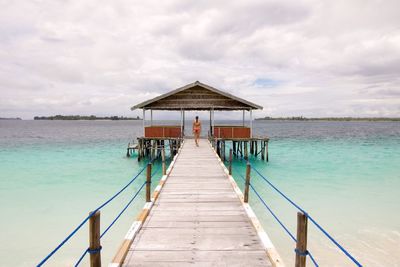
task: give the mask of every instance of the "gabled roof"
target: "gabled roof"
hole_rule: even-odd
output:
[[[208,110],[212,109],[217,110],[239,110],[262,109],[263,107],[233,95],[197,81],[194,82],[149,100],[143,102],[132,107],[131,110],[138,109],[172,110]]]

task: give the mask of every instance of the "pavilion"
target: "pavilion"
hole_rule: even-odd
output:
[[[252,138],[252,111],[263,108],[258,105],[233,95],[197,81],[154,98],[133,106],[130,110],[143,109],[143,130],[144,137],[166,137],[181,137],[185,136],[184,129],[185,111],[210,111],[210,125],[209,136],[219,137],[240,138]],[[214,122],[214,111],[233,111],[235,110],[243,110],[243,124],[240,126],[216,126]],[[153,125],[153,110],[160,110],[179,111],[181,115],[180,118],[180,125],[168,126]],[[245,113],[247,110],[250,114],[250,127],[245,127]],[[146,126],[146,111],[150,110],[150,126]]]
[[[217,151],[221,158],[226,159],[225,146],[226,142],[232,142],[233,154],[248,159],[248,144],[250,144],[250,153],[256,156],[260,154],[262,159],[268,160],[268,137],[254,137],[253,132],[253,110],[258,110],[264,107],[197,81],[131,107],[131,110],[139,109],[143,109],[143,136],[138,138],[138,160],[149,154],[152,158],[160,154],[159,147],[164,147],[168,141],[171,153],[175,153],[179,147],[182,140],[185,136],[184,121],[185,123],[185,111],[209,111],[210,117],[210,124],[208,134],[208,138]],[[241,125],[215,125],[214,114],[215,111],[243,111],[243,120]],[[179,125],[153,125],[153,110],[176,111],[180,111],[180,121]],[[146,125],[146,111],[150,111],[150,125]],[[249,112],[249,126],[245,126],[245,112]],[[128,144],[128,155],[130,149]]]

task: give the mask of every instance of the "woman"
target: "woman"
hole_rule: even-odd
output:
[[[194,121],[193,124],[193,132],[195,139],[196,146],[199,146],[199,138],[201,130],[201,121],[200,123],[199,118],[200,117],[196,116]]]

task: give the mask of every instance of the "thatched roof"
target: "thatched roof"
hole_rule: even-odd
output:
[[[241,110],[262,109],[263,107],[233,95],[197,81],[196,82],[189,84],[159,96],[136,105],[131,108],[131,110],[138,109],[169,110],[212,110],[210,109],[219,110]]]

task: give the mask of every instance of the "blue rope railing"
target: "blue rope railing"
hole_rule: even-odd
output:
[[[140,192],[144,187],[146,183],[147,182],[144,182],[133,196],[120,212],[110,224],[103,232],[100,236],[100,239],[105,235],[116,222],[126,210],[138,195]],[[75,267],[77,267],[81,262],[86,255],[88,252],[89,254],[89,248],[84,251],[84,252],[75,264]]]
[[[288,235],[294,242],[297,242],[297,240],[294,236],[289,230],[287,226],[285,226],[275,213],[269,206],[261,196],[257,190],[255,188],[251,182],[249,185],[263,205],[264,205],[274,218],[280,225]],[[311,252],[307,251],[307,254],[310,258],[314,265],[314,266],[318,267],[319,266],[312,254]],[[245,180],[245,179],[244,175],[239,172],[241,171],[238,171],[239,176],[244,182]],[[232,166],[234,170],[238,170],[236,167]]]
[[[263,175],[254,167],[250,165],[253,170],[266,182],[277,192],[290,203],[307,217],[322,233],[342,251],[356,266],[362,266],[360,262],[356,259],[340,244],[324,229],[321,225],[316,222],[314,218],[310,216],[307,212],[287,196],[273,184]],[[276,215],[272,210],[266,203],[262,198],[260,194],[256,191],[255,187],[250,183],[250,186],[260,200],[263,204],[282,227],[294,241],[297,242],[294,236]],[[319,266],[312,254],[308,251],[307,253],[315,266]],[[245,180],[245,177],[238,171],[241,179]],[[243,161],[243,157],[238,157],[239,161]],[[224,161],[229,163],[228,159]],[[236,169],[233,165],[232,168]]]
[[[143,172],[147,168],[147,164],[125,185],[125,186],[112,196],[109,199],[99,206],[84,219],[73,231],[54,248],[46,257],[41,260],[37,267],[41,266],[49,260],[64,244],[68,242],[70,238],[76,234],[79,230],[96,212],[100,210],[111,202],[130,186]],[[103,232],[102,237],[106,233],[125,210],[136,197],[136,196],[140,191],[143,187],[143,184],[140,189],[123,210],[122,213],[117,216],[116,220],[112,222],[112,224],[107,228],[105,232]],[[87,248],[80,258],[75,266],[80,263],[86,254],[91,252]],[[159,168],[158,168],[150,175],[153,176],[157,172]],[[154,160],[150,160],[148,163],[153,163]]]
[[[263,175],[255,168],[252,166],[250,167],[266,182],[277,192],[301,212],[330,240],[350,259],[352,260],[354,264],[361,267],[362,266],[360,262],[353,257],[348,251],[331,236],[322,226],[315,221],[313,217],[312,217],[303,209],[297,204],[293,201],[281,191],[274,185]]]

